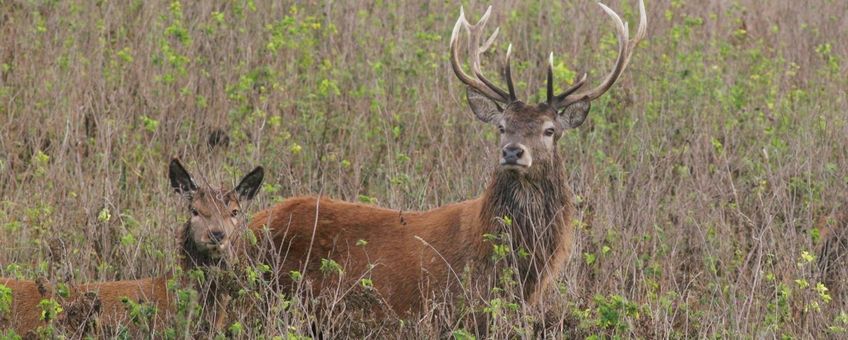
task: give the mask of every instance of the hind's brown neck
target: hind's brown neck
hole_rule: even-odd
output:
[[[180,238],[178,243],[180,256],[179,261],[183,274],[183,282],[194,288],[201,294],[205,291],[213,293],[207,295],[207,299],[213,299],[218,294],[223,292],[219,289],[224,282],[220,282],[220,274],[225,273],[228,264],[226,260],[219,257],[212,257],[208,251],[201,249],[191,236],[190,226],[190,222],[187,222],[180,234]],[[202,283],[187,274],[195,269],[199,269],[204,272],[204,279]]]

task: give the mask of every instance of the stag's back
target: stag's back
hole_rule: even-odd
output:
[[[295,284],[290,275],[293,271],[300,272],[314,293],[319,293],[333,286],[354,287],[361,278],[367,278],[395,312],[401,313],[418,308],[422,297],[422,285],[438,285],[432,289],[442,289],[451,284],[452,270],[460,274],[466,261],[482,251],[480,232],[475,217],[479,214],[480,200],[472,200],[440,207],[432,210],[407,212],[323,198],[309,197],[295,197],[255,214],[248,227],[262,239],[266,228],[279,254],[271,257],[281,260],[278,266],[282,285],[289,287]],[[327,265],[329,259],[339,265],[338,271]]]

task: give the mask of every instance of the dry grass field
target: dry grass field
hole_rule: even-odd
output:
[[[177,264],[174,233],[185,220],[185,204],[168,185],[167,163],[178,156],[201,182],[231,185],[257,164],[266,167],[266,179],[259,196],[245,208],[248,215],[291,196],[316,194],[403,210],[427,209],[479,196],[498,158],[496,129],[475,119],[465,100],[465,90],[450,69],[448,41],[461,4],[474,21],[489,4],[472,1],[104,1],[0,0],[0,277],[48,280],[55,288],[89,281],[145,278],[170,273]],[[829,251],[828,270],[822,270],[820,249],[836,250],[848,221],[837,220],[848,201],[848,0],[649,0],[647,39],[640,44],[622,80],[594,104],[586,124],[565,134],[559,142],[577,204],[575,245],[567,266],[539,312],[516,300],[486,301],[491,337],[638,338],[838,338],[848,336],[848,271],[845,255]],[[543,1],[495,1],[490,27],[501,26],[500,38],[483,62],[489,72],[498,66],[509,42],[513,44],[513,70],[519,97],[535,103],[543,98],[547,54],[554,51],[556,77],[564,88],[582,71],[589,71],[589,86],[596,84],[614,62],[617,45],[612,24],[593,0]],[[220,334],[202,333],[189,312],[167,329],[144,328],[144,310],[132,324],[91,335],[125,338],[137,333],[174,338],[193,335],[297,339],[316,336],[316,328],[326,337],[472,337],[474,329],[441,316],[437,304],[423,317],[364,327],[343,312],[316,313],[308,299],[272,291],[262,277],[266,264],[244,267],[248,279],[240,292],[244,307]],[[635,27],[638,13],[635,0],[612,0],[607,3]],[[71,335],[52,323],[38,333],[43,338]],[[0,287],[0,326],[9,295]],[[0,338],[15,336],[0,329]],[[47,300],[41,308],[57,309]]]

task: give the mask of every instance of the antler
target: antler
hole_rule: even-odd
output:
[[[510,67],[511,45],[508,49],[506,59],[506,64],[504,72],[509,92],[506,92],[484,76],[481,70],[480,56],[491,46],[499,31],[498,27],[486,42],[482,42],[484,28],[491,13],[492,6],[490,6],[477,24],[471,25],[465,17],[464,11],[461,7],[459,18],[456,23],[452,33],[450,44],[452,57],[451,62],[452,68],[459,79],[464,83],[490,99],[502,103],[510,103],[516,100],[515,92],[512,80]],[[464,27],[470,36],[471,42],[475,48],[472,52],[472,70],[475,76],[470,76],[463,71],[459,61],[458,48],[458,35],[460,27]]]
[[[558,107],[564,107],[570,104],[583,99],[593,100],[604,94],[619,78],[628,65],[631,56],[635,47],[646,35],[647,21],[643,0],[639,0],[640,19],[640,23],[633,40],[629,40],[629,36],[628,25],[612,10],[602,3],[598,3],[601,7],[613,20],[616,26],[617,33],[619,44],[619,53],[613,69],[600,85],[593,89],[585,92],[577,93],[573,93],[585,83],[586,77],[585,73],[574,85],[561,94],[553,97],[552,73],[553,63],[551,56],[548,72],[548,104],[554,104]]]
[[[555,96],[553,94],[553,53],[552,51],[549,57],[549,62],[547,76],[547,102],[549,106],[553,106],[555,102],[562,102],[562,100],[580,88],[584,85],[587,78],[587,73],[584,72],[578,80],[574,82],[574,84],[559,95]]]

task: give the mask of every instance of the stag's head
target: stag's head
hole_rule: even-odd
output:
[[[536,164],[550,163],[556,160],[556,143],[565,130],[579,127],[585,120],[589,111],[591,101],[601,96],[616,82],[627,66],[635,46],[646,34],[647,21],[643,2],[640,0],[640,23],[635,37],[630,41],[627,26],[616,13],[603,4],[598,4],[615,22],[619,45],[619,53],[612,71],[598,86],[590,90],[580,91],[588,78],[585,73],[571,86],[558,94],[554,94],[553,77],[553,54],[550,55],[547,73],[547,101],[533,105],[517,99],[510,69],[511,44],[507,50],[503,73],[508,90],[503,89],[484,76],[481,70],[480,56],[490,47],[499,32],[497,28],[488,40],[483,40],[484,27],[491,13],[491,6],[476,24],[472,25],[466,20],[462,8],[451,38],[452,68],[459,79],[467,85],[467,99],[472,110],[478,119],[497,126],[500,134],[500,169],[526,173]],[[463,28],[470,36],[472,77],[463,71],[459,57],[459,32]]]
[[[252,199],[258,191],[263,180],[264,172],[263,167],[257,167],[245,176],[233,190],[226,190],[207,186],[199,187],[191,176],[177,159],[173,159],[169,166],[169,177],[172,188],[188,200],[188,209],[191,215],[190,219],[178,236],[183,244],[184,250],[190,253],[197,252],[206,258],[217,259],[232,253],[231,248],[233,241],[237,236],[244,221],[241,211],[241,203]]]

